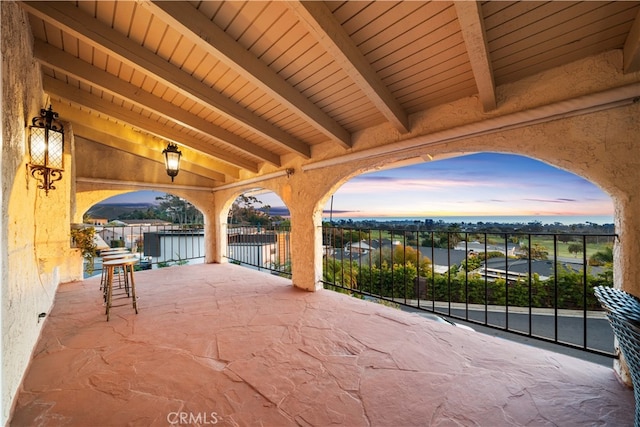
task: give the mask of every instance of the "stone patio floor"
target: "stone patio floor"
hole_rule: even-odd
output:
[[[13,426],[167,426],[171,425],[268,426],[539,426],[633,425],[634,405],[633,391],[620,384],[611,368],[429,320],[416,315],[329,291],[310,293],[292,287],[290,280],[230,264],[205,264],[136,272],[139,315],[129,305],[113,308],[110,322],[106,321],[97,278],[60,285],[52,311],[47,317],[9,424]]]

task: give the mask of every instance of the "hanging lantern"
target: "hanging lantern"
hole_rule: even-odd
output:
[[[167,174],[171,177],[172,183],[179,172],[180,164],[180,160],[182,153],[178,150],[178,146],[175,144],[170,142],[167,146],[162,152],[165,157],[165,165]]]
[[[45,190],[47,196],[50,189],[55,189],[54,183],[62,178],[64,154],[64,129],[62,125],[58,120],[58,113],[54,112],[50,106],[48,110],[41,109],[40,116],[32,118],[32,124],[29,128],[29,146],[30,160],[29,167],[31,171],[31,175],[39,182],[38,188]]]

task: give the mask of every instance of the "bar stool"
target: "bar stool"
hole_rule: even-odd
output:
[[[105,289],[105,297],[107,321],[109,321],[110,315],[110,309],[115,306],[112,304],[113,300],[113,279],[115,268],[122,268],[124,272],[124,291],[126,295],[120,298],[129,298],[131,295],[133,302],[133,307],[136,314],[138,313],[136,293],[135,294],[134,265],[138,262],[138,258],[128,258],[114,259],[103,262],[103,268],[106,268],[107,273],[107,277]]]
[[[101,253],[103,262],[118,259],[135,257],[135,255],[125,249],[126,250],[120,250],[113,252],[109,252],[105,254],[104,252]],[[102,270],[100,286],[100,290],[105,291],[105,301],[106,299],[106,285],[107,277],[106,270],[103,266]],[[120,270],[117,272],[120,273]]]

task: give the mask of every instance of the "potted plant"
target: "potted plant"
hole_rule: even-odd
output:
[[[86,266],[86,270],[87,274],[92,275],[94,268],[94,259],[97,255],[96,251],[97,247],[94,239],[95,237],[95,227],[78,227],[76,228],[72,227],[71,232],[71,236],[74,247],[80,249],[83,258],[87,261]]]

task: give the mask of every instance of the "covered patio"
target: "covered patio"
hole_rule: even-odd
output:
[[[185,423],[210,424],[212,411],[219,415],[218,424],[400,425],[415,424],[630,424],[633,416],[631,391],[618,384],[613,370],[630,386],[631,382],[623,357],[613,363],[614,370],[431,323],[398,311],[323,291],[323,208],[341,185],[362,173],[480,152],[510,153],[534,158],[587,179],[612,197],[616,238],[613,249],[614,286],[640,296],[640,218],[638,134],[640,127],[640,1],[587,2],[417,1],[382,2],[232,1],[83,1],[1,1],[2,123],[0,254],[2,425],[145,425],[183,422],[169,416],[187,414]],[[75,282],[83,276],[81,250],[73,245],[71,229],[84,222],[89,207],[110,197],[138,190],[157,190],[187,199],[204,214],[205,265],[139,273],[140,314],[121,306],[106,323],[96,280]],[[291,215],[291,281],[226,265],[228,213],[237,196],[257,189],[276,192]],[[182,160],[170,167],[167,152]],[[50,131],[57,144],[45,145]]]
[[[396,426],[419,425],[632,425],[634,412],[633,392],[619,382],[611,368],[439,323],[409,313],[329,291],[307,292],[291,286],[290,280],[229,264],[205,264],[137,272],[136,279],[140,313],[136,315],[130,305],[114,308],[109,323],[104,315],[98,277],[59,285],[53,308],[47,318],[18,396],[10,426],[41,425],[255,425],[274,426],[295,425]]]

